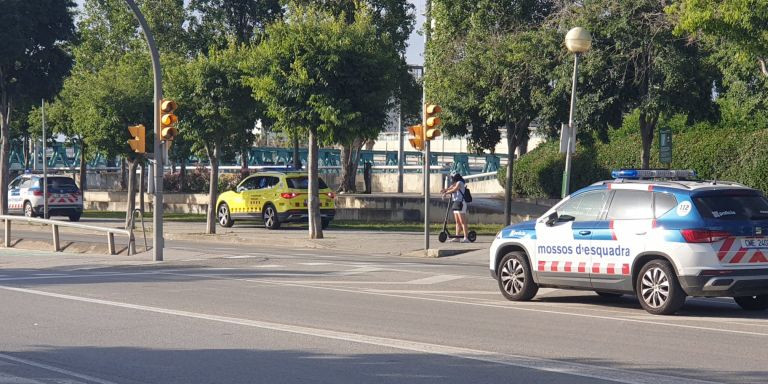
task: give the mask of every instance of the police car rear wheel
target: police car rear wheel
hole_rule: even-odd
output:
[[[768,295],[758,295],[754,296],[750,296],[734,297],[735,302],[739,305],[742,309],[752,311],[760,311],[768,309]]]
[[[498,283],[501,291],[505,298],[512,301],[526,301],[532,299],[538,291],[539,287],[533,280],[529,264],[525,255],[519,252],[511,252],[504,256],[499,266],[498,277],[499,275]]]
[[[219,224],[223,227],[230,227],[234,224],[234,220],[232,220],[230,212],[227,203],[221,203],[218,209],[217,216]]]
[[[636,289],[636,293],[642,307],[648,312],[652,314],[663,315],[670,315],[675,313],[684,304],[686,296],[680,285],[673,269],[669,262],[665,260],[651,260],[643,266],[638,277]]]
[[[35,214],[32,208],[32,206],[30,202],[25,202],[24,207],[24,216],[29,217],[35,217]]]

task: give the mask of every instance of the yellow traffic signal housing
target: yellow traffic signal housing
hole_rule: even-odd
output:
[[[177,103],[172,100],[167,99],[163,99],[160,104],[161,114],[161,128],[158,136],[163,140],[172,141],[178,134],[178,130],[175,126],[178,121],[178,117],[174,113],[177,108]],[[167,146],[171,146],[169,142]]]
[[[424,131],[423,126],[419,124],[420,125],[413,125],[408,127],[408,130],[411,137],[409,137],[409,142],[413,148],[420,151],[424,149]]]
[[[146,149],[146,129],[144,125],[141,124],[137,125],[128,127],[128,131],[132,137],[128,142],[132,150],[137,153],[145,153]]]
[[[437,137],[441,136],[441,131],[438,127],[441,123],[441,118],[436,115],[442,111],[441,107],[438,105],[430,104],[426,104],[424,114],[425,112],[425,140],[433,140]]]

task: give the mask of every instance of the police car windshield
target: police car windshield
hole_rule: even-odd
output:
[[[47,182],[48,186],[56,188],[78,187],[73,179],[66,177],[48,177]]]
[[[768,201],[764,196],[757,194],[735,194],[710,195],[706,196],[694,197],[694,203],[698,211],[702,217],[710,219],[729,220],[763,220],[768,219]]]
[[[291,177],[286,179],[289,188],[294,189],[308,189],[308,176],[301,176],[299,177]],[[323,189],[328,188],[322,178],[318,178],[319,184],[319,189]]]

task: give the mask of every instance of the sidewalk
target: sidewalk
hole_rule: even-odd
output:
[[[329,229],[324,231],[324,239],[309,239],[306,226],[290,226],[277,230],[268,230],[257,224],[241,223],[231,228],[223,228],[217,225],[217,234],[205,235],[205,223],[190,222],[165,222],[164,227],[164,237],[166,241],[165,260],[175,260],[186,256],[173,246],[194,247],[194,244],[207,244],[209,248],[216,248],[212,244],[234,246],[243,245],[252,250],[256,249],[266,251],[280,249],[294,250],[303,249],[324,250],[348,254],[353,253],[382,256],[428,257],[424,252],[424,234],[415,232],[359,231]],[[87,254],[97,261],[111,262],[134,261],[151,261],[151,252],[143,252],[143,236],[138,225],[135,233],[138,255],[127,256],[125,249],[127,239],[117,238],[118,255],[106,255],[106,243],[100,235],[91,237],[94,233],[71,228],[61,230],[62,242],[72,243],[62,252],[50,255],[77,254]],[[456,259],[485,260],[493,236],[478,236],[476,243],[439,243],[436,233],[431,233],[430,239],[431,257],[449,257]],[[2,254],[7,254],[14,250],[51,251],[50,227],[38,225],[14,224],[12,237],[14,246]],[[86,219],[83,224],[120,228],[123,220],[113,219]],[[148,230],[148,244],[152,245],[152,232]],[[17,244],[19,238],[25,239]]]

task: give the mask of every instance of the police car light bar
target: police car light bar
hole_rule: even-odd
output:
[[[615,170],[611,172],[612,177],[616,179],[629,179],[652,178],[688,179],[693,179],[697,178],[695,170],[655,170],[633,169],[623,169],[621,170]]]

